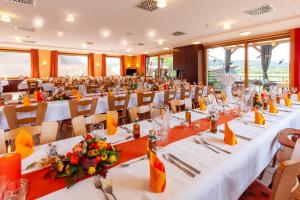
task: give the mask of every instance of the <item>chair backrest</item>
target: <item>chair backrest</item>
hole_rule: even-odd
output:
[[[191,89],[189,88],[181,88],[180,93],[180,99],[183,100],[186,98],[190,98],[191,93]]]
[[[137,108],[135,107],[130,107],[128,110],[130,121],[132,123],[136,122],[134,121],[138,119]]]
[[[30,106],[22,106],[18,107],[12,106],[5,106],[3,109],[8,125],[10,130],[16,129],[22,125],[29,125],[27,124],[36,125],[41,125],[41,124],[44,120],[48,104],[45,102],[40,102],[36,105]],[[18,118],[18,114],[21,114],[26,115],[27,112],[28,117]],[[36,115],[34,116],[32,115],[35,111]]]
[[[194,102],[198,102],[200,100],[198,99],[202,97],[202,93],[203,91],[202,87],[198,86],[196,86],[195,89],[194,98]]]
[[[108,95],[108,107],[109,111],[128,110],[127,109],[129,103],[130,95],[131,94],[127,94],[122,96]]]
[[[0,155],[6,153],[6,146],[5,133],[3,129],[0,129]]]
[[[173,113],[176,113],[180,111],[180,106],[184,105],[183,104],[183,100],[177,100],[179,99],[175,100],[171,100],[170,105],[171,105],[171,109]]]
[[[137,93],[137,99],[138,107],[148,105],[152,103],[153,103],[154,98],[155,94],[155,92],[144,92],[146,93],[139,92],[141,93]]]
[[[96,109],[98,102],[98,98],[96,97],[91,99],[78,101],[75,99],[69,101],[69,106],[71,117],[72,118],[82,115],[85,116],[87,116],[95,114]]]
[[[98,85],[88,85],[87,87],[86,85],[87,91],[88,94],[92,93],[96,93],[98,91],[99,87]]]
[[[164,103],[165,105],[169,105],[170,101],[175,99],[176,95],[176,91],[174,90],[166,90],[164,93]]]
[[[77,136],[82,135],[87,133],[86,124],[84,118],[84,116],[82,115],[78,116],[77,116],[73,118],[72,117],[72,122],[73,132],[75,136]]]
[[[56,122],[43,122],[41,126],[40,143],[40,144],[44,144],[49,143],[57,141],[56,140],[58,129],[58,123]]]
[[[277,169],[275,173],[275,175],[272,186],[271,197],[270,199],[273,200],[292,199],[291,198],[295,189],[295,186],[297,186],[297,182],[299,184],[297,180],[300,175],[300,159],[296,159],[298,160],[289,160],[282,163],[280,165]]]

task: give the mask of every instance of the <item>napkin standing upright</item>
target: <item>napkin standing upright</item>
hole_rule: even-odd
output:
[[[264,125],[265,124],[265,120],[262,114],[260,113],[255,109],[255,123],[259,125]]]
[[[15,140],[16,152],[20,153],[23,159],[31,155],[34,151],[34,142],[31,134],[30,134],[22,129],[21,129]]]
[[[237,144],[237,140],[234,133],[229,127],[227,122],[225,122],[224,127],[224,142],[229,145],[235,145]]]
[[[300,92],[298,92],[297,95],[297,101],[300,101]]]
[[[29,96],[27,96],[27,95],[23,97],[23,106],[30,106],[31,104]]]
[[[285,96],[284,98],[285,104],[285,106],[290,107],[292,106],[292,102],[290,98],[289,100],[289,98]]]
[[[107,126],[107,131],[108,135],[112,135],[116,133],[118,124],[116,119],[114,118],[113,117],[111,114],[107,114],[106,124]]]
[[[166,176],[164,164],[162,162],[151,150],[150,153],[149,161],[150,167],[150,187],[152,191],[156,193],[160,193],[164,192],[166,185]]]
[[[277,108],[270,99],[269,104],[269,112],[272,113],[278,113],[278,109]]]

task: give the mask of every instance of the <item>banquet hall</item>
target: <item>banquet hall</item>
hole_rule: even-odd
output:
[[[0,0],[0,200],[66,199],[77,200],[85,199],[126,200],[300,200],[300,79],[300,0],[294,0],[127,0],[50,0]]]

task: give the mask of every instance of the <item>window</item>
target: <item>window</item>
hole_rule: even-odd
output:
[[[158,56],[153,56],[155,57],[147,57],[146,62],[146,67],[147,71],[146,75],[149,76],[153,76],[153,77],[157,75],[158,75]]]
[[[116,57],[107,57],[106,60],[106,76],[113,76],[120,75],[120,69],[121,67],[120,58]]]
[[[248,50],[248,54],[249,58],[248,59],[249,83],[253,84],[269,82],[282,83],[289,83],[289,66],[290,48],[290,44],[288,38],[283,40],[273,41],[268,41],[259,43],[255,43],[249,44]]]
[[[88,74],[88,57],[85,55],[68,55],[62,54],[58,56],[58,75],[61,76],[87,76]]]
[[[28,52],[22,52],[4,51],[0,51],[0,76],[3,77],[9,77],[30,76],[31,66],[31,60],[30,53]]]
[[[160,71],[161,71],[160,73],[162,77],[167,76],[172,77],[176,77],[176,72],[177,71],[173,70],[173,54],[169,54],[171,55],[164,55],[160,56]]]
[[[244,55],[245,51],[243,43],[239,45],[235,45],[231,46],[221,47],[207,49],[207,64],[208,84],[210,85],[214,85],[219,91],[223,87],[219,81],[218,83],[217,77],[226,73],[229,73],[238,75],[239,79],[240,80],[244,80]]]

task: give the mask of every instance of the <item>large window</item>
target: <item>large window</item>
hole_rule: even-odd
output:
[[[158,56],[155,56],[151,57],[147,57],[146,62],[146,67],[147,71],[146,75],[149,76],[153,76],[153,77],[157,75],[158,75]]]
[[[106,74],[107,78],[109,76],[113,76],[120,75],[120,69],[121,67],[120,58],[116,57],[107,57],[106,60]]]
[[[164,55],[160,56],[160,73],[161,77],[176,77],[176,71],[173,70],[173,54],[168,54],[170,55]]]
[[[87,76],[88,74],[88,57],[85,55],[70,55],[62,54],[58,56],[58,75],[61,76]]]
[[[236,45],[223,47],[211,48],[207,49],[207,68],[208,80],[208,84],[213,85],[218,89],[222,89],[223,86],[222,86],[220,82],[218,82],[218,77],[227,73],[238,75],[237,76],[239,80],[244,80],[244,55],[245,51],[244,49],[244,45],[240,44],[241,45]]]
[[[3,77],[13,77],[26,76],[30,76],[31,62],[30,53],[28,52],[22,52],[4,51],[0,51],[0,76]]]

